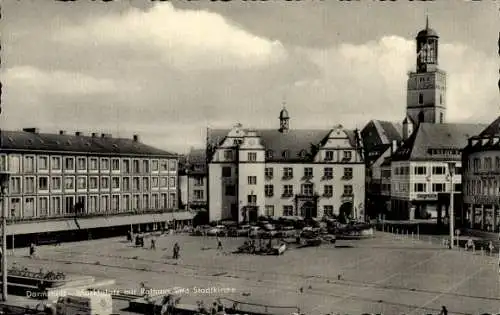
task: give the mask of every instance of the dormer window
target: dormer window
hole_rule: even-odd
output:
[[[286,150],[282,152],[282,157],[286,159],[288,159],[290,154],[289,155],[289,151],[287,150]]]
[[[304,150],[301,150],[299,154],[299,155],[301,158],[305,158],[307,154],[308,153]]]
[[[272,159],[273,157],[273,151],[271,150],[267,150],[266,155],[266,156],[268,159]]]

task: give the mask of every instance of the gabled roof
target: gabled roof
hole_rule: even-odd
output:
[[[282,133],[278,130],[274,129],[260,129],[256,130],[252,129],[260,136],[262,144],[266,150],[266,160],[271,161],[307,160],[311,158],[312,149],[312,145],[318,145],[323,144],[329,134],[333,130],[329,129],[289,129],[286,133]],[[209,130],[208,144],[212,146],[217,146],[221,144],[226,136],[230,131],[229,129],[222,130],[222,129],[213,130]],[[354,131],[343,129],[352,147],[357,147],[356,142],[356,136]],[[282,156],[284,151],[287,151],[287,157]],[[268,155],[272,150],[272,158]]]
[[[22,131],[11,131],[1,130],[1,149],[5,151],[40,151],[47,152],[93,154],[112,155],[150,155],[170,157],[177,157],[177,154],[158,149],[153,147],[131,139],[107,137],[97,137],[41,133]]]
[[[482,124],[464,124],[454,123],[444,124],[420,123],[417,127],[416,131],[396,150],[392,157],[392,161],[412,160],[416,161],[435,160],[450,160],[452,157],[442,154],[432,154],[433,150],[461,150],[466,147],[468,138],[486,127]]]
[[[500,135],[500,116],[497,118],[491,123],[483,130],[477,135],[480,137],[489,137],[496,136]]]
[[[363,141],[363,145],[365,153],[365,160],[370,164],[376,160],[385,152],[387,148],[391,146],[393,141],[397,141],[399,144],[402,140],[402,136],[401,133],[402,129],[401,125],[397,123],[386,121],[376,120],[372,120],[362,129],[361,134]],[[378,152],[378,154],[373,154],[374,152]]]

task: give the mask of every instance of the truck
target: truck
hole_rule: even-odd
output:
[[[111,294],[96,292],[83,292],[74,293],[58,297],[53,314],[58,315],[112,315],[113,311],[112,298]]]

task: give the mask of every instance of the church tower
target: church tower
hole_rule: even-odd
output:
[[[287,133],[289,129],[289,120],[290,118],[287,110],[283,104],[283,107],[279,114],[280,126],[279,131],[282,133]]]
[[[406,116],[411,118],[417,126],[420,122],[433,123],[445,123],[446,105],[446,73],[438,68],[438,42],[439,36],[433,29],[429,28],[429,22],[427,17],[425,29],[419,32],[416,38],[416,72],[409,72],[407,86],[407,107]]]

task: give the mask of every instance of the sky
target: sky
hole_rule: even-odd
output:
[[[253,2],[236,0],[225,2],[174,0],[167,2],[134,1],[96,2],[86,1],[66,2],[25,0],[21,1],[4,1],[2,5],[2,67],[0,75],[3,85],[1,127],[14,130],[30,127],[40,128],[41,132],[74,131],[108,133],[119,138],[139,134],[142,142],[167,150],[182,153],[193,147],[203,147],[207,128],[230,128],[238,123],[250,128],[279,128],[278,114],[284,103],[290,112],[290,128],[328,129],[340,123],[347,128],[362,128],[371,118],[401,122],[405,116],[407,71],[415,71],[415,36],[425,25],[426,16],[440,37],[439,66],[448,73],[447,106],[447,122],[489,123],[499,115],[498,60],[499,1],[480,1],[443,0],[432,2],[408,1],[387,2],[373,1],[348,2],[313,0],[296,1],[274,0]]]

